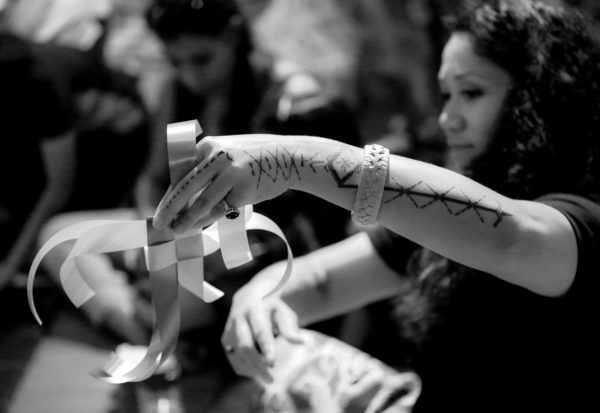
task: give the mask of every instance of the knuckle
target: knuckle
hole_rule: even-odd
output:
[[[244,368],[238,365],[238,363],[234,361],[231,361],[231,365],[236,374],[243,376],[246,376],[247,374]]]
[[[242,345],[237,348],[236,352],[238,356],[245,359],[246,360],[252,360],[254,349],[246,345]]]
[[[266,331],[259,331],[255,333],[256,342],[257,341],[259,345],[263,345],[269,341],[269,336]]]

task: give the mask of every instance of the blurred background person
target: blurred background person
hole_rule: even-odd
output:
[[[71,194],[74,178],[73,156],[75,144],[75,121],[70,110],[54,84],[50,80],[45,65],[41,63],[32,45],[0,28],[0,73],[2,109],[0,113],[3,127],[4,159],[0,166],[3,188],[0,204],[0,223],[1,227],[0,246],[0,289],[9,284],[27,261],[35,244],[39,228],[48,217],[64,208]],[[69,157],[63,158],[66,153]]]
[[[147,141],[147,113],[130,77],[106,66],[95,53],[49,42],[35,42],[12,30],[11,20],[12,12],[21,3],[9,0],[2,15],[3,37],[2,57],[3,107],[7,108],[1,115],[6,118],[6,127],[7,144],[13,146],[11,160],[4,164],[7,170],[18,171],[25,168],[31,174],[30,185],[26,190],[11,186],[10,181],[18,182],[6,172],[2,179],[6,180],[5,203],[12,210],[6,213],[6,225],[13,229],[4,232],[4,251],[3,280],[24,271],[34,253],[35,241],[42,223],[55,213],[68,210],[122,205],[127,202],[128,192],[141,165]],[[45,135],[49,136],[59,130],[67,139],[41,139],[34,136]],[[109,161],[117,167],[103,171],[101,165]],[[22,162],[24,152],[31,152],[30,161]],[[32,210],[31,200],[38,200],[37,206]],[[23,202],[16,208],[16,202]]]

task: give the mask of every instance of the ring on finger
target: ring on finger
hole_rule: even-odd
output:
[[[240,213],[239,209],[231,206],[224,200],[222,202],[224,209],[224,214],[226,218],[232,220],[237,218],[240,214]]]

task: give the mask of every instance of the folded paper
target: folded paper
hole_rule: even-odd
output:
[[[180,319],[178,297],[178,286],[183,287],[204,301],[210,303],[222,297],[224,293],[204,280],[203,257],[220,250],[226,267],[233,268],[252,260],[246,230],[263,230],[273,233],[283,240],[287,247],[287,265],[280,281],[265,297],[275,294],[290,277],[292,265],[292,251],[280,228],[267,217],[253,212],[251,205],[240,209],[240,215],[234,219],[222,218],[206,229],[192,229],[183,234],[175,234],[167,227],[160,230],[153,228],[150,217],[145,220],[94,220],[82,222],[68,227],[57,233],[42,246],[34,258],[29,272],[27,288],[29,304],[35,319],[41,324],[33,299],[34,278],[41,261],[55,246],[70,241],[75,243],[60,269],[60,282],[69,300],[78,307],[94,296],[94,291],[85,280],[85,273],[78,268],[78,257],[88,254],[100,254],[140,248],[144,249],[146,265],[149,274],[155,318],[152,337],[145,356],[140,360],[128,360],[113,353],[108,361],[95,375],[108,382],[119,383],[144,380],[156,372],[175,350],[179,333]],[[196,137],[202,132],[197,120],[167,125],[167,134],[170,176],[173,185],[195,166],[196,155]]]

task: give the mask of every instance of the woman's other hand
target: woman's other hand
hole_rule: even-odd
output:
[[[268,383],[273,381],[271,370],[275,361],[275,336],[279,335],[294,343],[302,342],[297,316],[290,307],[277,297],[263,299],[261,295],[255,293],[244,287],[235,294],[230,312],[221,341],[227,356],[234,370],[237,374]]]

